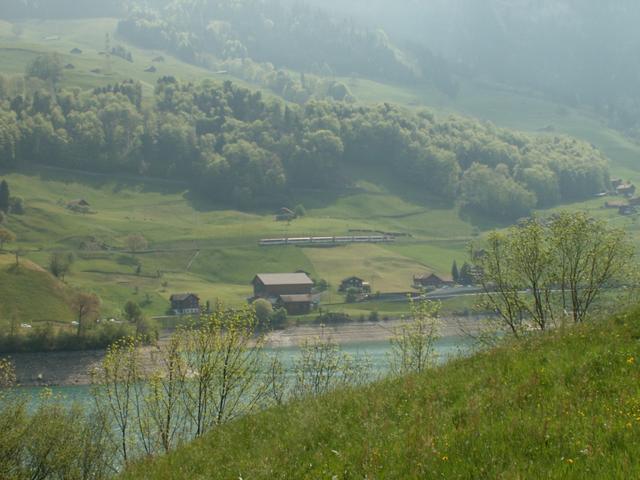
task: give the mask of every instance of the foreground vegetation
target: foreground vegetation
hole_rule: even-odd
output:
[[[123,478],[259,478],[383,477],[387,478],[462,477],[501,478],[633,478],[640,474],[637,445],[640,414],[637,396],[640,351],[636,339],[640,333],[640,311],[635,311],[602,322],[587,324],[534,337],[456,361],[438,369],[353,390],[347,389],[316,399],[309,399],[239,420],[166,457],[134,466]]]

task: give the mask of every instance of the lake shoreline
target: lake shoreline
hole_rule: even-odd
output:
[[[100,365],[106,353],[105,349],[91,351],[20,353],[7,355],[14,363],[19,386],[36,387],[85,386],[91,383],[91,371]],[[332,325],[302,325],[271,332],[267,336],[265,345],[269,348],[291,348],[299,345],[306,340],[318,338],[327,338],[336,343],[342,345],[357,343],[371,343],[388,341],[393,337],[395,329],[402,324],[402,319],[376,322],[355,322]],[[441,337],[454,337],[479,331],[484,322],[481,317],[442,318]],[[158,347],[144,347],[142,354],[142,361],[149,366],[154,364]],[[167,340],[172,333],[168,331],[161,336],[160,343]],[[0,358],[6,357],[0,353]]]

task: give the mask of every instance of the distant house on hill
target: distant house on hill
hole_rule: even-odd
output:
[[[290,315],[297,315],[309,313],[314,303],[316,303],[312,294],[312,290],[314,283],[306,273],[284,273],[280,274],[257,274],[252,283],[254,290],[254,300],[260,298],[270,301],[274,306],[285,308]]]
[[[619,208],[618,213],[621,215],[626,216],[635,214],[637,211],[636,207],[631,205],[624,205]]]
[[[370,293],[371,289],[370,284],[362,279],[356,276],[352,276],[342,280],[339,290],[341,292],[345,292],[351,289],[355,289],[363,293]]]
[[[289,221],[293,220],[297,217],[296,213],[289,209],[290,208],[282,207],[276,217],[276,221]]]
[[[617,189],[619,186],[623,185],[623,180],[619,178],[613,178],[615,179],[611,179],[611,184],[613,188],[613,189]]]
[[[616,186],[616,191],[619,195],[632,196],[636,193],[636,189],[635,185],[631,184],[624,184],[617,187]]]
[[[450,286],[454,285],[454,282],[450,280],[441,278],[441,277],[435,274],[431,273],[431,274],[416,275],[413,280],[414,282],[414,286],[420,288],[441,288],[445,286]]]
[[[618,209],[628,204],[623,201],[609,201],[605,202],[604,207],[608,209]]]
[[[82,199],[75,199],[67,202],[66,207],[67,209],[77,213],[90,213],[90,204],[86,200]]]
[[[198,314],[201,312],[200,305],[200,299],[196,294],[190,293],[186,293],[182,294],[175,294],[170,296],[171,309],[175,315],[183,315]]]

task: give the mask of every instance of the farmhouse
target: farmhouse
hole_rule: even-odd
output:
[[[68,205],[73,205],[85,207],[89,207],[91,205],[85,199],[79,198],[81,199],[75,199],[68,202]]]
[[[281,295],[299,295],[310,294],[314,283],[306,273],[284,273],[282,274],[257,274],[252,283],[254,288],[254,296],[257,298],[270,298],[277,297]]]
[[[190,293],[186,293],[182,294],[175,294],[170,297],[171,309],[175,315],[183,315],[198,314],[201,312],[200,307],[200,299],[196,294]]]
[[[310,312],[314,301],[312,290],[314,283],[306,273],[284,273],[282,274],[257,274],[252,283],[254,290],[254,299],[260,298],[267,299],[276,306],[285,308],[289,314],[294,315],[306,314]]]
[[[283,207],[276,216],[276,221],[290,221],[295,220],[297,216],[296,213],[289,209],[285,207]]]
[[[355,289],[360,292],[365,293],[370,293],[371,289],[370,284],[362,279],[356,276],[352,276],[342,280],[339,290],[341,292],[345,292],[350,289]]]
[[[636,207],[631,205],[624,205],[619,208],[618,213],[621,215],[626,216],[635,214],[637,211]]]
[[[619,185],[616,189],[617,194],[622,195],[629,196],[633,196],[635,193],[636,189],[635,185],[631,184],[622,184],[624,185]]]
[[[414,286],[422,288],[441,288],[445,286],[449,286],[454,285],[452,281],[444,279],[435,274],[428,274],[418,275],[414,276]]]

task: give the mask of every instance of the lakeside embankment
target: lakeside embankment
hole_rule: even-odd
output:
[[[69,386],[90,385],[90,371],[101,364],[105,354],[103,349],[93,351],[20,353],[8,355],[14,362],[19,384],[23,386]],[[362,322],[322,326],[318,325],[293,326],[284,330],[270,332],[267,337],[267,347],[275,349],[295,347],[308,339],[326,337],[343,346],[355,343],[363,344],[388,341],[393,335],[394,329],[403,323],[402,319],[380,322]],[[458,318],[443,318],[440,336],[445,337],[453,337],[461,335],[465,332],[477,332],[483,321],[478,317],[462,317]],[[145,363],[152,364],[157,347],[145,347],[142,354]],[[170,332],[165,332],[161,340],[169,338]]]

